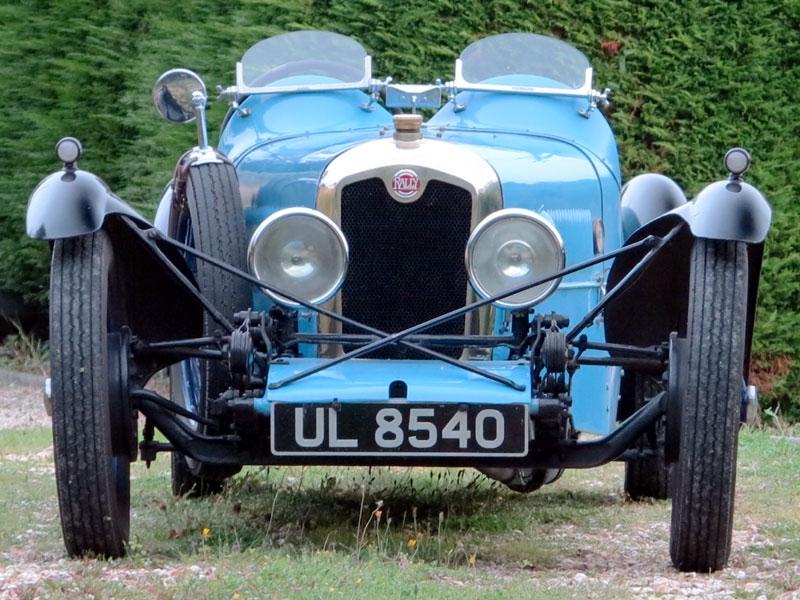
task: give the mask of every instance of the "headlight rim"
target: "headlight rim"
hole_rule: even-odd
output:
[[[474,275],[471,267],[472,257],[477,241],[486,230],[498,221],[509,218],[522,218],[530,220],[541,226],[555,244],[558,250],[557,256],[558,262],[557,272],[563,270],[566,264],[566,251],[563,239],[554,225],[542,215],[532,210],[521,208],[504,208],[487,215],[471,232],[465,248],[465,266],[470,284],[478,295],[485,299],[497,294],[491,294],[482,286]],[[545,291],[532,300],[522,303],[509,302],[505,299],[491,303],[499,308],[513,311],[529,308],[545,300],[555,292],[561,280],[560,277],[551,281]]]
[[[310,304],[317,306],[329,300],[339,291],[345,280],[349,266],[349,245],[345,236],[340,227],[329,217],[320,211],[305,207],[289,207],[276,211],[261,222],[250,237],[247,249],[247,263],[249,272],[260,281],[266,284],[263,278],[259,276],[255,266],[255,253],[256,243],[268,228],[279,221],[289,217],[303,215],[317,219],[325,225],[333,232],[335,238],[341,246],[343,257],[342,267],[334,285],[330,286],[326,294],[310,300],[305,300]],[[304,306],[281,295],[266,289],[260,288],[275,302],[291,308],[300,308]]]

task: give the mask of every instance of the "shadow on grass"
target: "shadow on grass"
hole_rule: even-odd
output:
[[[555,526],[580,522],[625,501],[604,491],[548,488],[526,495],[515,493],[469,469],[346,468],[251,469],[231,481],[221,496],[198,499],[179,499],[166,502],[149,494],[144,500],[151,506],[139,512],[146,521],[141,543],[157,553],[178,554],[283,548],[298,552],[343,551],[360,557],[375,555],[393,559],[404,556],[446,564],[467,563],[476,557],[495,561],[522,560],[548,566],[564,553],[567,542],[547,539]]]

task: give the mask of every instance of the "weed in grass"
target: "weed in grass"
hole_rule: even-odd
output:
[[[780,407],[772,408],[767,407],[762,410],[760,414],[760,423],[758,428],[765,431],[769,431],[780,436],[800,436],[800,425],[791,423],[784,419],[780,409]]]
[[[49,342],[26,332],[18,320],[10,319],[9,321],[18,333],[6,336],[0,344],[0,367],[13,370],[45,375],[49,373]]]

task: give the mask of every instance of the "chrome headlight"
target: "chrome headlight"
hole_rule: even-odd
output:
[[[533,282],[563,269],[565,262],[565,253],[562,239],[553,225],[535,212],[524,209],[505,209],[494,212],[479,223],[470,236],[466,248],[466,267],[472,286],[481,297],[487,298]],[[543,300],[555,290],[561,278],[542,284],[495,302],[500,308],[515,309],[525,308]]]
[[[347,270],[349,251],[347,242],[340,228],[329,218],[319,211],[297,207],[280,210],[263,221],[253,235],[248,248],[248,265],[252,274],[264,283],[314,304],[320,304],[334,295],[342,284]],[[293,306],[298,305],[278,294],[267,292],[270,297],[282,304]]]

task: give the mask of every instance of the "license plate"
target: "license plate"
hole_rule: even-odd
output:
[[[275,402],[271,407],[271,451],[276,455],[427,456],[499,456],[518,457],[527,455],[529,438],[528,405],[447,404],[417,403],[384,401],[343,403],[322,405]]]

